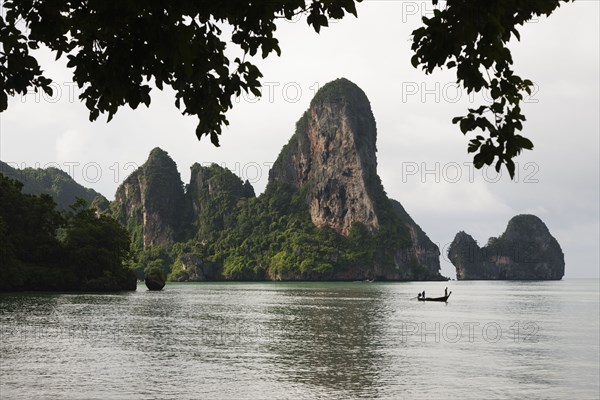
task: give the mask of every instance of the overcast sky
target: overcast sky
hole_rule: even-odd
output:
[[[537,90],[523,108],[527,118],[523,134],[533,140],[535,149],[518,156],[517,179],[511,182],[506,173],[499,177],[494,170],[474,170],[466,150],[467,140],[451,122],[452,117],[466,114],[466,108],[479,103],[456,88],[454,75],[445,71],[428,76],[411,66],[410,32],[421,24],[420,17],[432,11],[431,2],[393,1],[368,1],[358,5],[358,20],[351,16],[317,34],[302,20],[280,23],[277,33],[284,54],[259,62],[263,75],[263,97],[259,101],[250,96],[240,98],[228,116],[231,125],[224,130],[220,148],[214,148],[208,140],[198,142],[195,136],[196,119],[178,113],[172,92],[153,90],[151,108],[121,109],[110,124],[104,116],[92,124],[64,64],[51,62],[55,58],[42,51],[43,67],[56,82],[54,97],[31,94],[11,99],[8,110],[0,115],[0,159],[20,167],[59,166],[80,183],[113,199],[118,184],[146,159],[151,149],[158,146],[167,151],[178,165],[184,183],[188,182],[192,163],[220,163],[252,182],[258,194],[266,187],[269,166],[293,133],[295,124],[319,87],[334,79],[345,76],[361,87],[370,99],[378,129],[378,170],[388,195],[399,201],[442,251],[442,274],[455,277],[454,267],[446,260],[445,251],[459,229],[468,232],[482,245],[505,230],[508,220],[516,214],[533,213],[541,218],[562,246],[566,261],[566,278],[599,277],[599,89],[599,1],[581,1],[561,6],[550,18],[533,21],[521,29],[521,42],[511,43],[516,73],[535,82]]]

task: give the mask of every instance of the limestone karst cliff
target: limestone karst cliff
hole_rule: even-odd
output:
[[[191,178],[187,190],[187,197],[191,204],[196,225],[195,233],[197,237],[203,240],[209,240],[214,238],[214,234],[220,232],[225,228],[235,225],[237,202],[243,198],[251,198],[255,197],[254,189],[248,181],[244,182],[232,172],[216,164],[205,166],[195,163],[191,168]]]
[[[125,180],[117,189],[111,208],[118,221],[129,229],[135,242],[141,241],[144,247],[151,246],[165,245],[182,239],[182,232],[190,217],[188,204],[186,200],[182,182],[176,165],[167,152],[159,148],[155,148],[151,152],[146,162],[129,176]]]
[[[376,151],[377,129],[369,101],[361,89],[347,79],[339,79],[321,88],[297,124],[295,133],[281,152],[269,174],[269,182],[264,193],[256,198],[252,186],[228,170],[217,165],[192,165],[190,182],[184,189],[175,164],[163,150],[154,149],[146,163],[118,188],[111,210],[130,231],[134,243],[138,243],[136,260],[144,269],[159,266],[173,280],[208,280],[221,279],[244,280],[412,280],[441,279],[438,248],[408,214],[399,202],[388,199],[378,174]]]
[[[139,277],[143,276],[144,269],[160,266],[165,274],[177,269],[174,279],[181,280],[219,279],[219,275],[214,263],[203,262],[194,251],[198,248],[194,244],[203,246],[217,241],[225,228],[235,225],[237,212],[236,208],[238,199],[255,196],[253,188],[230,171],[215,164],[208,166],[194,164],[191,168],[191,182],[184,187],[175,163],[165,151],[155,147],[151,152],[146,162],[128,177],[117,189],[114,200],[110,207],[113,215],[129,230],[132,239],[133,263]]]
[[[486,246],[480,248],[476,241],[469,235],[462,231],[457,234],[448,251],[449,258],[456,268],[457,280],[560,280],[564,275],[565,264],[564,255],[558,242],[550,233],[547,227],[541,219],[533,215],[517,215],[510,220],[504,233],[500,236],[490,238]]]
[[[376,145],[376,123],[368,100],[364,92],[356,85],[345,79],[339,79],[324,86],[311,102],[310,107],[297,123],[296,132],[290,141],[283,149],[270,172],[269,178],[270,182],[286,183],[298,189],[310,186],[307,196],[307,202],[312,222],[318,227],[329,227],[346,236],[349,234],[353,223],[358,222],[364,224],[371,231],[379,227],[375,201],[382,188],[377,174]]]
[[[269,174],[269,184],[285,184],[303,192],[312,223],[319,228],[329,228],[346,237],[350,235],[354,225],[360,224],[373,234],[395,232],[376,243],[377,253],[371,269],[367,268],[363,274],[383,279],[415,279],[439,276],[439,249],[427,236],[406,212],[399,202],[387,198],[377,171],[376,143],[377,137],[376,122],[367,96],[358,86],[346,79],[342,78],[324,85],[312,100],[309,108],[297,123],[295,134],[281,152]]]

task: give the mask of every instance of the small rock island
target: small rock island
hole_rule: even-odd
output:
[[[534,215],[517,215],[510,220],[504,233],[498,237],[491,237],[486,246],[480,248],[476,241],[468,234],[462,231],[457,233],[448,251],[449,260],[455,265],[457,280],[560,280],[564,275],[565,264],[563,252],[558,242],[550,233],[547,227],[541,219]]]
[[[163,289],[166,283],[166,281],[161,269],[156,267],[149,270],[145,277],[145,283],[147,287],[150,291],[159,291]]]

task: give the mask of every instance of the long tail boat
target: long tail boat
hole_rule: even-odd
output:
[[[421,301],[428,301],[443,302],[447,302],[452,292],[450,291],[447,296],[438,297],[434,298],[427,297],[423,298],[419,297],[418,300]]]

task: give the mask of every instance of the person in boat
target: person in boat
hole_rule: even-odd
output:
[[[421,292],[419,292],[417,298],[420,299],[421,299],[422,295]]]
[[[448,289],[446,286],[445,291],[445,295],[443,296],[447,297],[448,295]]]
[[[421,297],[424,298],[425,298],[425,291],[423,291]]]

